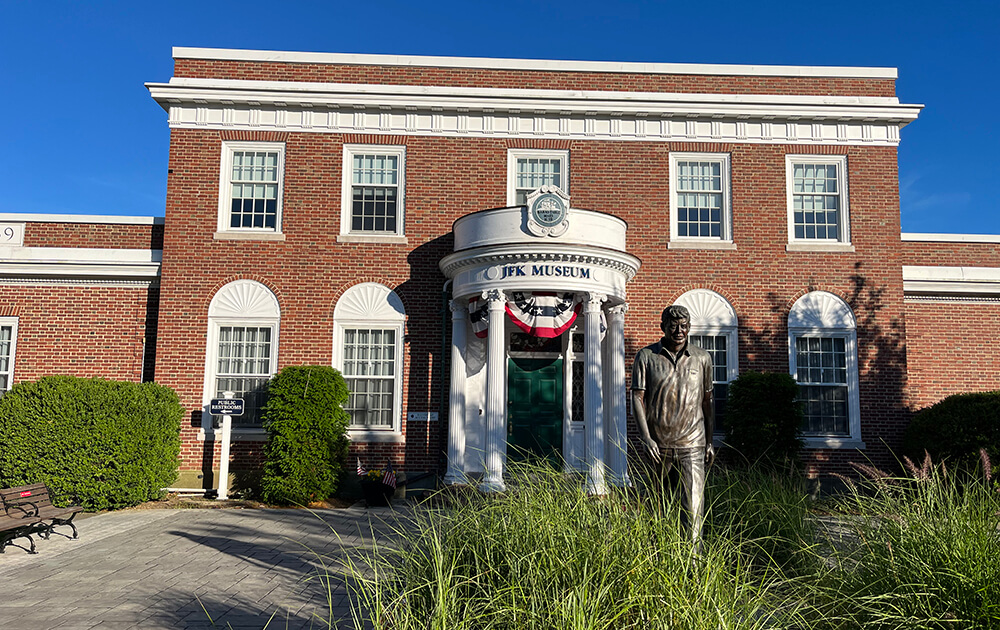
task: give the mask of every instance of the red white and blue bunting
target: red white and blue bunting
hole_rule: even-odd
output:
[[[535,337],[552,338],[560,336],[573,325],[582,308],[582,303],[574,293],[536,292],[512,292],[505,306],[508,317],[522,331]],[[475,337],[486,338],[488,331],[488,301],[473,297],[469,302],[470,320]],[[601,333],[602,339],[606,330],[606,321],[602,310],[601,317]]]

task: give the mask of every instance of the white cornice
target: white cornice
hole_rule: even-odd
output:
[[[147,83],[152,96],[169,114],[170,128],[242,129],[371,134],[667,141],[755,142],[759,143],[897,145],[900,128],[917,117],[922,105],[901,105],[896,98],[864,97],[650,93],[418,86],[323,84],[207,79],[172,79],[169,84]]]
[[[916,266],[903,266],[902,271],[905,296],[924,295],[981,295],[1000,294],[1000,268],[974,267]]]
[[[155,278],[159,276],[162,257],[162,250],[134,249],[47,248],[43,247],[0,247],[0,278],[39,278],[62,279],[85,278]]]
[[[58,214],[24,213],[0,213],[0,222],[26,222],[49,223],[76,223],[152,225],[163,225],[164,217],[118,216],[108,215],[80,215]]]
[[[454,277],[460,270],[485,264],[508,264],[531,261],[545,261],[583,263],[606,267],[622,274],[629,281],[637,274],[642,262],[632,255],[611,250],[560,244],[551,244],[531,246],[522,244],[475,248],[453,253],[441,259],[438,266],[447,277]]]
[[[662,63],[556,60],[515,59],[433,56],[305,52],[173,47],[173,59],[192,59],[323,64],[493,69],[531,71],[624,73],[645,74],[681,74],[735,76],[762,76],[897,79],[896,68],[757,65],[725,64]]]
[[[901,233],[901,240],[904,242],[932,242],[955,243],[1000,243],[1000,235],[976,234],[953,234],[931,233]]]

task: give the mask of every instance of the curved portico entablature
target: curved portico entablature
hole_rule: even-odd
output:
[[[473,296],[489,290],[520,291],[524,290],[599,293],[604,294],[615,303],[625,302],[625,284],[635,276],[640,266],[640,260],[624,251],[627,223],[609,214],[567,207],[564,220],[566,228],[562,233],[532,234],[529,209],[526,205],[481,211],[462,217],[454,222],[455,252],[440,261],[442,273],[453,280],[453,296]]]

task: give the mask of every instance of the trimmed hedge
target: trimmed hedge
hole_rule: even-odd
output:
[[[904,434],[903,443],[903,452],[915,461],[922,461],[925,449],[935,461],[946,459],[950,465],[955,464],[970,471],[979,465],[979,449],[985,448],[994,463],[1000,463],[1000,391],[953,394],[952,395],[916,413]]]
[[[139,383],[50,375],[37,381],[18,384],[0,398],[0,434],[5,442],[0,454],[0,486],[7,487],[44,482],[63,505],[76,503],[88,510],[112,509],[125,507],[161,497],[163,489],[175,481],[178,463],[180,422],[185,412],[172,389],[152,383]]]
[[[346,434],[349,418],[342,405],[348,400],[349,392],[345,381],[338,371],[328,366],[290,366],[283,369],[270,381],[267,401],[263,410],[263,426],[270,436],[264,448],[265,464],[261,484],[261,497],[269,503],[303,505],[330,497],[336,490],[348,447]]]
[[[802,421],[802,411],[796,399],[799,391],[796,381],[787,373],[756,372],[749,371],[742,374],[730,384],[725,424],[727,445],[741,455],[743,461],[752,465],[780,466],[796,461],[802,442],[800,437]]]

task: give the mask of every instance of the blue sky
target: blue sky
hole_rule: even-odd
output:
[[[150,98],[143,82],[165,82],[172,76],[171,46],[403,54],[626,61],[898,67],[897,93],[902,102],[927,105],[918,120],[903,129],[899,157],[903,231],[1000,234],[999,157],[1000,1],[932,2],[920,1],[716,2],[552,2],[538,1],[346,2],[176,1],[164,3],[0,0],[0,156],[0,212],[95,214],[163,216],[168,142],[166,115]]]

